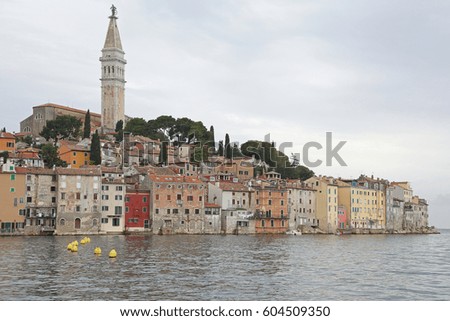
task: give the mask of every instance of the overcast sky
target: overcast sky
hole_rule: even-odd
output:
[[[416,193],[430,201],[431,225],[450,228],[450,153],[448,144],[450,137],[450,1],[378,0],[309,0],[169,0],[113,1],[118,10],[118,24],[126,59],[126,115],[151,119],[163,114],[203,121],[206,127],[214,124],[217,140],[229,132],[232,141],[261,140],[269,133],[278,146],[284,142],[293,142],[294,147],[285,153],[301,153],[304,143],[315,140],[325,146],[326,132],[333,132],[333,146],[340,141],[347,141],[340,153],[348,166],[321,166],[313,169],[316,173],[344,177],[357,177],[362,173],[392,180],[410,180]],[[95,0],[62,1],[0,0],[0,89],[1,127],[6,126],[9,131],[19,131],[19,122],[31,114],[33,106],[49,102],[100,112],[100,57],[107,30],[111,1]],[[311,153],[311,159],[325,159],[325,151]]]

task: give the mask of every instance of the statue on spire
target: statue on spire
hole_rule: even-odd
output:
[[[112,17],[116,17],[117,11],[117,9],[113,4],[111,8],[110,8],[112,12]]]

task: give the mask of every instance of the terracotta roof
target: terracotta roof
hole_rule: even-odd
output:
[[[167,167],[153,167],[153,166],[148,168],[148,174],[151,175],[163,175],[167,176],[171,175],[173,176],[177,175],[177,173],[171,169]]]
[[[12,133],[6,132],[0,132],[0,138],[15,139],[15,137]]]
[[[87,113],[87,110],[82,110],[66,106],[56,104],[52,103],[48,103],[46,104],[38,105],[33,107],[33,108],[48,107],[52,107],[52,108],[65,110],[77,113],[83,114],[83,115]],[[101,117],[101,115],[90,111],[90,115],[96,117]]]
[[[59,167],[57,168],[56,169],[56,173],[59,175],[75,175],[94,176],[100,176],[102,171],[98,168],[67,168]]]
[[[110,167],[102,166],[101,169],[103,173],[112,173],[123,174],[123,169],[122,169],[115,167]]]
[[[149,176],[150,180],[154,182],[167,183],[174,183],[172,182],[179,183],[188,183],[203,184],[203,183],[198,177],[188,176],[167,175],[160,175],[150,174]]]
[[[52,169],[46,168],[41,168],[31,167],[27,168],[27,174],[45,175],[54,175],[57,173]]]
[[[209,203],[205,202],[205,208],[219,208],[222,206],[213,203]]]
[[[243,184],[239,183],[235,183],[229,182],[220,181],[218,186],[221,190],[226,191],[239,191],[248,192],[249,190],[249,188]]]

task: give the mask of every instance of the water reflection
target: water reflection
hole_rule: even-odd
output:
[[[0,300],[450,300],[450,233],[444,230],[441,235],[357,236],[288,236],[284,235],[244,236],[93,236],[90,243],[79,246],[79,253],[73,253],[66,250],[67,244],[73,241],[75,237],[12,237],[0,238]],[[117,259],[110,259],[107,254],[114,247],[118,253]],[[103,250],[103,256],[96,256],[92,253],[97,245]]]

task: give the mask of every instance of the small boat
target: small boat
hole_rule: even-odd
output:
[[[291,230],[293,231],[287,231],[286,234],[289,235],[302,235],[301,231],[297,231]]]

